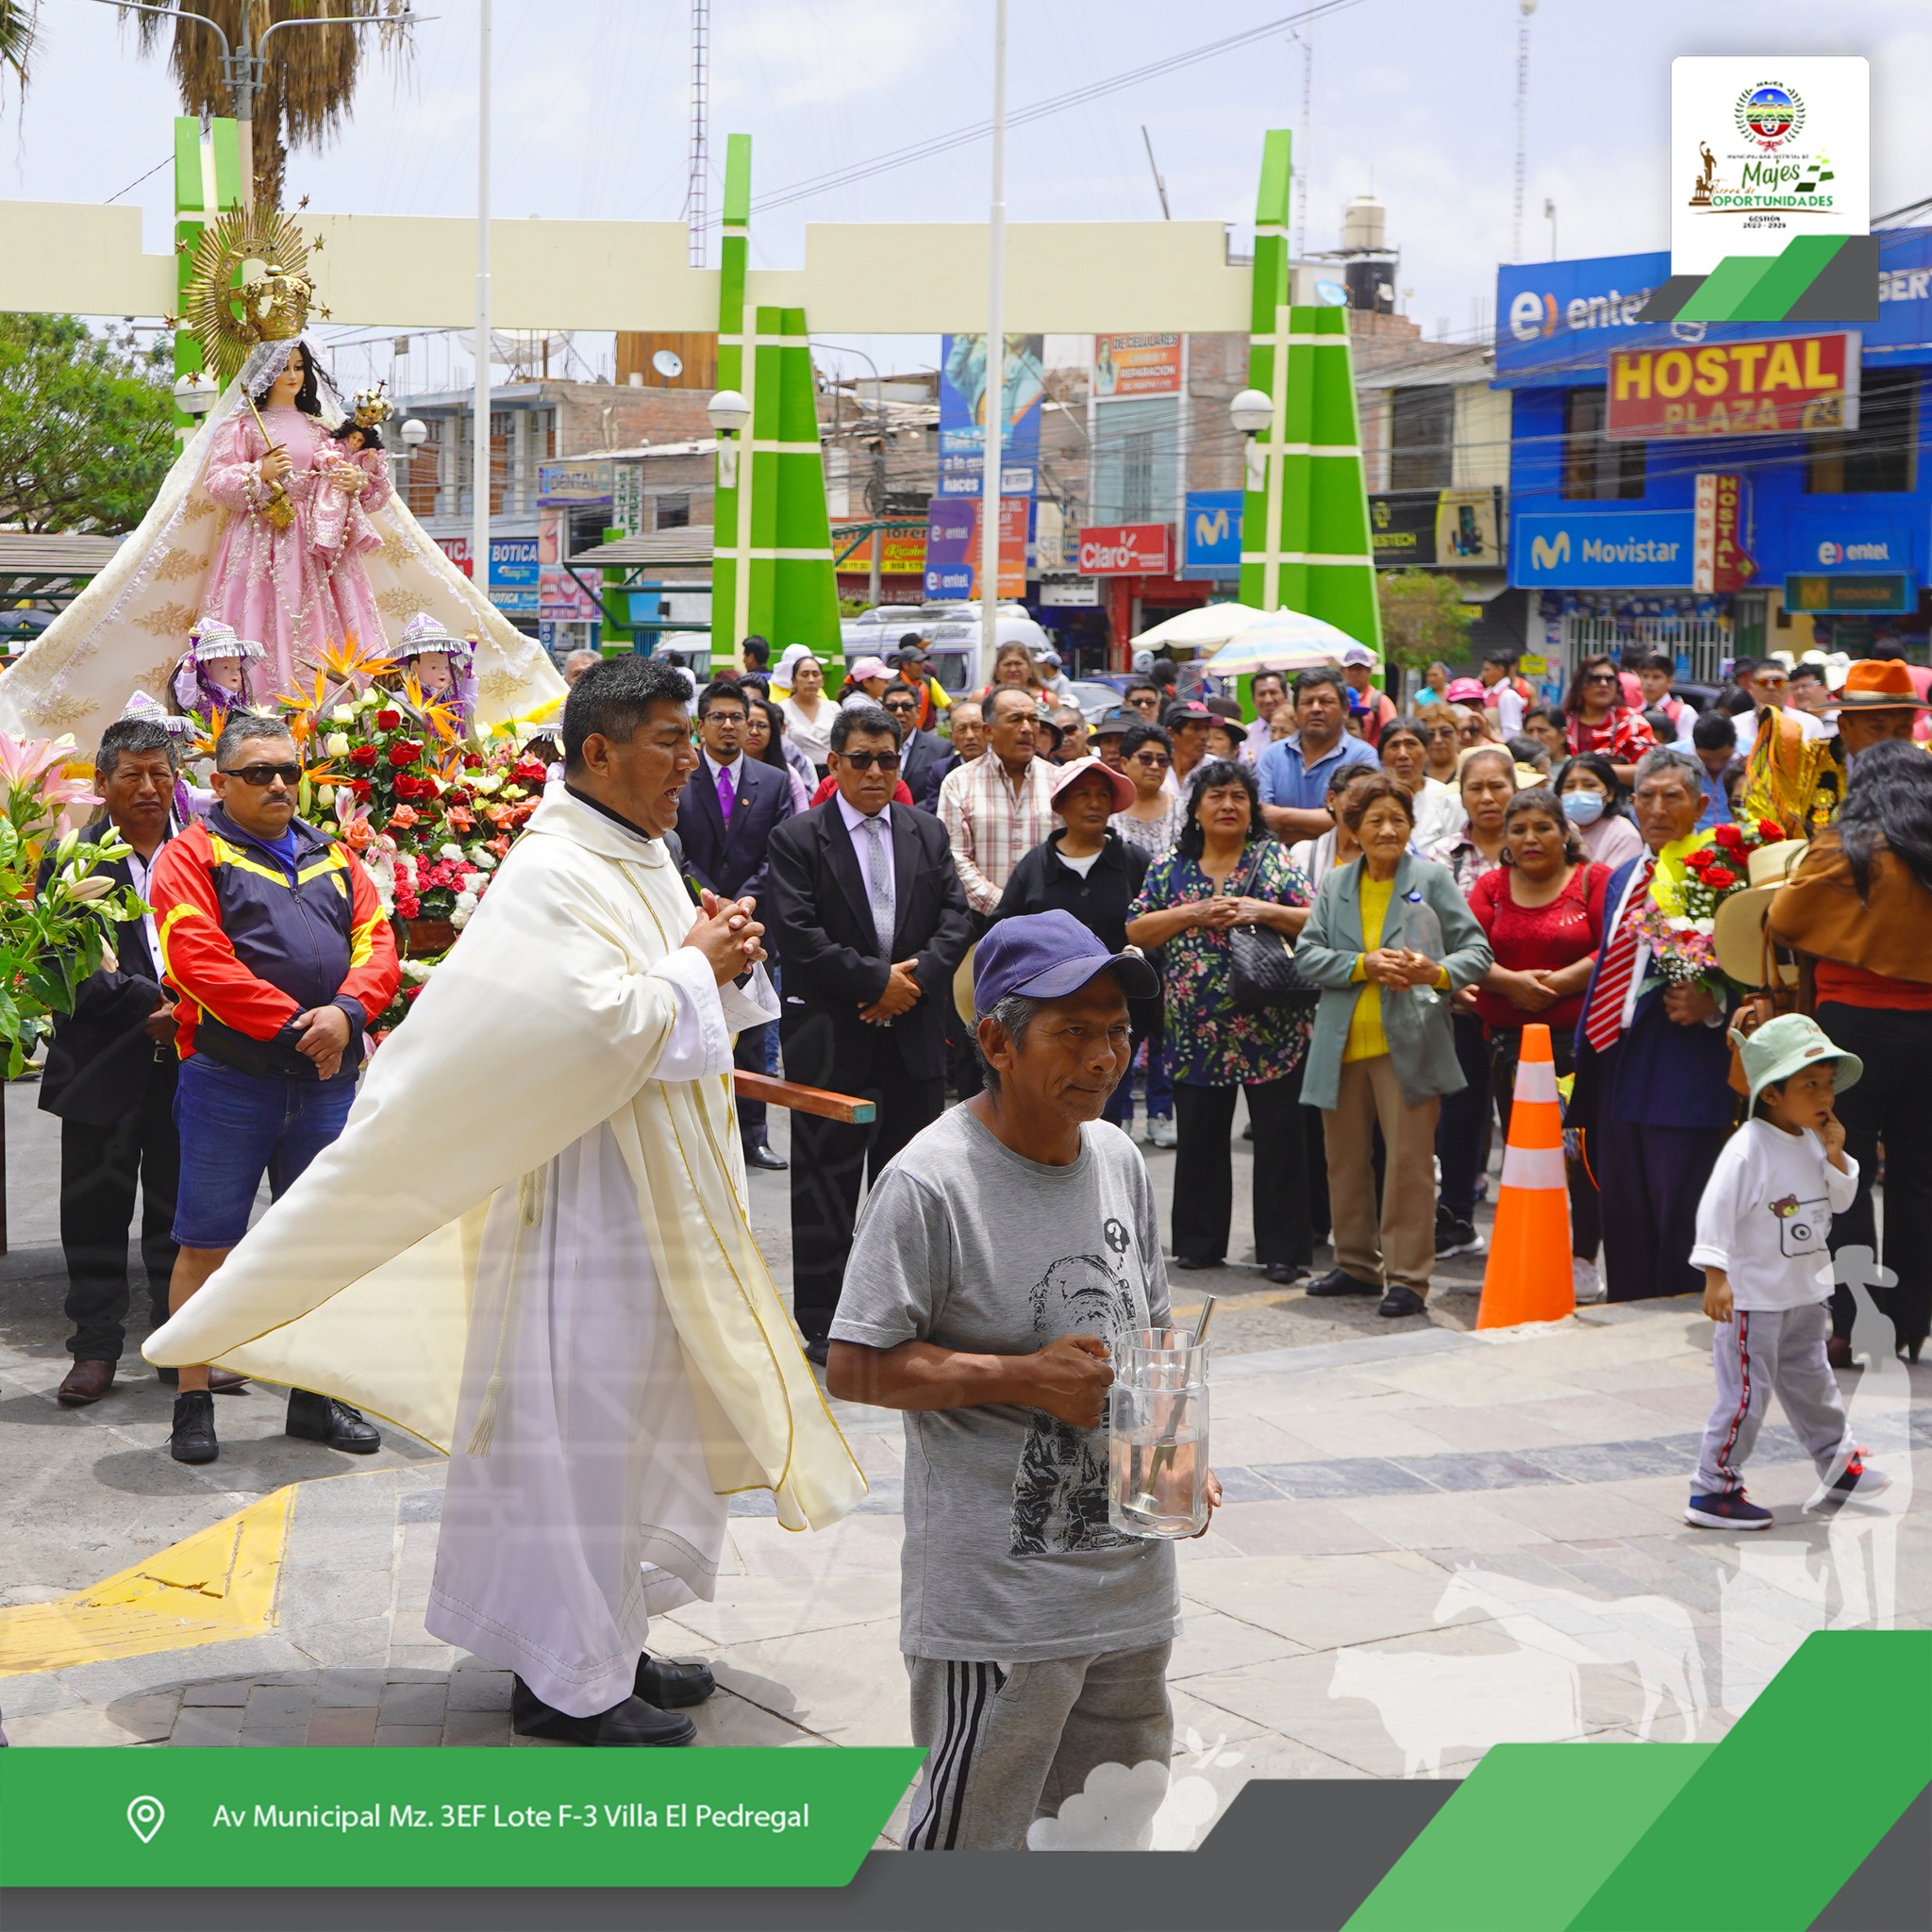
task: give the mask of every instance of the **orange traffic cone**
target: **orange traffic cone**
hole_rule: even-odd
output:
[[[1524,1026],[1498,1200],[1476,1327],[1483,1329],[1563,1319],[1574,1311],[1570,1224],[1559,1107],[1548,1025],[1532,1023]]]

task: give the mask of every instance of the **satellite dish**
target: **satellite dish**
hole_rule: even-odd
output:
[[[1349,296],[1346,287],[1326,278],[1316,282],[1315,289],[1318,299],[1322,305],[1340,308],[1348,306]]]
[[[684,367],[682,359],[675,352],[668,349],[659,349],[652,356],[652,365],[655,371],[668,380],[675,379],[681,375]]]

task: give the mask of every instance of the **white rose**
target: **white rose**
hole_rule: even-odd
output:
[[[469,779],[470,790],[487,795],[501,788],[504,782],[503,774],[499,773],[487,773]]]
[[[465,856],[460,846],[454,842],[446,842],[438,848],[438,856],[448,860],[456,861],[463,859]]]
[[[356,701],[356,708],[359,710],[367,710],[378,708],[384,700],[385,692],[373,686],[360,694]]]
[[[345,725],[354,723],[357,716],[357,708],[354,702],[336,705],[332,709],[330,715],[334,723]]]
[[[477,903],[477,896],[475,892],[468,890],[457,892],[454,902],[456,908],[466,912],[475,909]]]
[[[472,915],[472,908],[462,906],[460,895],[451,914],[450,923],[454,930],[460,931],[466,926]]]
[[[327,734],[324,741],[325,752],[331,758],[345,758],[350,750],[350,741],[345,733],[338,731]]]
[[[477,847],[471,854],[472,862],[480,870],[487,873],[494,870],[498,862],[496,856],[484,847]]]
[[[1707,937],[1714,933],[1714,919],[1701,919],[1690,922],[1691,926],[1698,934]]]

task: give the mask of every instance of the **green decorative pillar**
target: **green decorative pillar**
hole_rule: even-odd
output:
[[[769,639],[774,661],[788,645],[801,641],[828,662],[841,655],[838,606],[810,352],[804,309],[746,307],[751,142],[746,134],[727,137],[720,282],[718,384],[744,395],[752,414],[737,440],[735,478],[727,488],[722,451],[715,502],[712,641],[713,662],[734,662],[741,637],[755,633]]]
[[[239,144],[235,120],[212,119],[206,123],[196,117],[183,116],[175,118],[175,244],[177,270],[177,312],[185,309],[193,253],[205,223],[242,205]],[[181,325],[175,330],[175,365],[176,377],[204,371],[206,365],[198,340],[191,329]],[[176,407],[175,413],[176,431],[184,437],[192,434],[199,420]]]
[[[1326,621],[1380,653],[1381,634],[1345,308],[1291,306],[1291,277],[1289,234],[1292,136],[1285,129],[1266,133],[1256,224],[1249,382],[1274,401],[1273,422],[1257,439],[1265,488],[1245,494],[1240,599],[1253,608],[1299,611]]]

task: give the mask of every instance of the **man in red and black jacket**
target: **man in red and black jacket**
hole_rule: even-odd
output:
[[[175,1108],[182,1158],[173,1237],[179,1247],[169,1301],[178,1310],[242,1239],[264,1172],[277,1199],[322,1148],[338,1138],[354,1099],[364,1028],[392,999],[401,975],[392,935],[369,874],[349,851],[294,817],[300,765],[295,744],[280,722],[243,713],[225,728],[216,746],[213,808],[164,848],[149,886],[163,973],[176,994],[178,1079]],[[310,1391],[291,1391],[287,1432],[354,1453],[375,1453],[381,1439],[355,1409]],[[181,1368],[170,1452],[182,1462],[211,1462],[218,1453],[206,1368]]]

